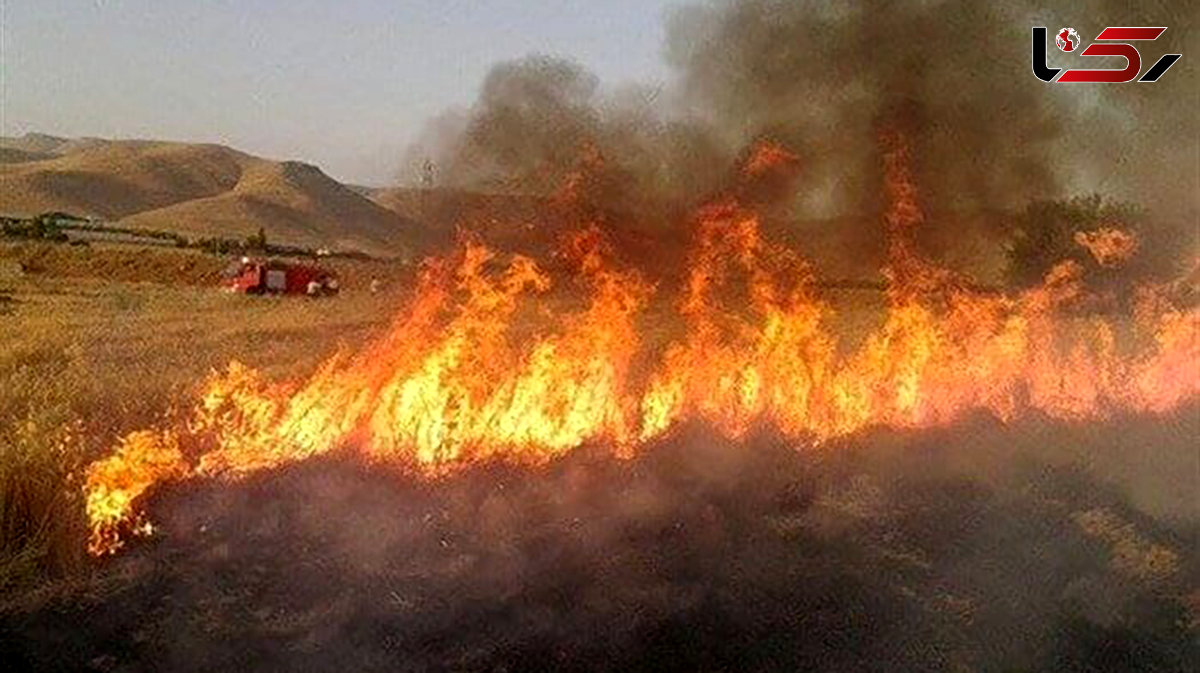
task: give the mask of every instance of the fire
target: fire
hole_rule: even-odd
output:
[[[138,431],[130,434],[122,439],[113,456],[89,466],[86,477],[86,510],[91,526],[91,535],[88,546],[90,552],[97,554],[110,553],[120,548],[122,544],[120,537],[122,527],[131,523],[134,533],[149,534],[153,530],[148,522],[140,520],[140,514],[135,508],[139,498],[152,486],[158,482],[186,477],[190,471],[179,448],[178,438],[171,432]]]
[[[1105,267],[1115,267],[1121,265],[1133,256],[1139,246],[1139,241],[1133,234],[1114,227],[1102,227],[1092,231],[1075,233],[1074,238],[1075,242],[1088,250],[1099,265]]]
[[[1061,263],[1038,288],[1012,295],[982,292],[919,254],[912,235],[924,223],[903,134],[885,130],[881,137],[887,202],[887,309],[881,323],[852,348],[830,326],[835,310],[820,296],[811,267],[797,252],[763,239],[757,212],[742,199],[754,183],[795,169],[796,157],[780,147],[759,143],[742,166],[740,187],[697,210],[687,275],[668,317],[682,324],[683,334],[659,349],[646,342],[646,325],[662,320],[651,307],[656,290],[636,272],[618,267],[598,226],[588,224],[566,239],[562,253],[577,271],[573,295],[585,298],[577,307],[555,297],[554,279],[532,258],[502,255],[467,240],[454,256],[428,262],[413,296],[386,333],[358,353],[337,353],[306,381],[280,384],[237,362],[209,379],[188,423],[182,427],[132,433],[111,456],[90,466],[86,488],[94,554],[118,550],[122,532],[142,524],[139,503],[156,484],[194,477],[230,479],[335,451],[355,452],[366,461],[422,475],[438,476],[486,459],[537,466],[590,443],[626,457],[686,421],[698,420],[734,439],[763,423],[809,447],[874,426],[917,428],[953,422],[968,412],[986,411],[1005,421],[1036,411],[1063,420],[1091,420],[1119,410],[1160,413],[1172,410],[1200,393],[1200,342],[1196,311],[1174,308],[1156,288],[1145,288],[1132,320],[1072,315],[1068,309],[1084,295],[1084,268],[1074,262]],[[554,328],[523,332],[539,309]]]

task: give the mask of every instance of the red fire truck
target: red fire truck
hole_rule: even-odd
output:
[[[339,284],[335,276],[327,270],[315,265],[276,260],[266,260],[244,257],[240,262],[233,265],[225,271],[226,286],[230,291],[246,294],[302,294],[314,297],[336,295],[339,290]]]

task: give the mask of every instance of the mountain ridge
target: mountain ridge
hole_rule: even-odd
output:
[[[285,244],[358,251],[381,256],[404,256],[410,251],[417,226],[412,219],[327,176],[319,167],[301,161],[265,159],[221,144],[147,140],[110,140],[98,138],[67,138],[31,132],[20,137],[0,137],[0,214],[27,216],[52,210],[105,220],[124,226],[174,232],[193,238],[208,237],[241,238],[263,230],[270,241]]]

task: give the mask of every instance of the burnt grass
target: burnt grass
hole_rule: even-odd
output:
[[[333,455],[230,483],[191,482],[157,492],[148,507],[159,533],[93,565],[88,573],[4,599],[0,612],[0,651],[10,670],[189,671],[257,670],[370,671],[678,670],[683,671],[1184,671],[1200,662],[1196,628],[1197,534],[1189,518],[1153,517],[1134,507],[1120,480],[1102,479],[1072,459],[1050,459],[1031,447],[1066,443],[1179,442],[1180,429],[1147,419],[1085,432],[1045,421],[1016,431],[978,418],[942,432],[874,433],[834,446],[800,449],[764,430],[738,445],[687,427],[632,460],[615,460],[598,448],[582,450],[537,470],[487,464],[431,483]],[[1175,549],[1179,566],[1167,577],[1137,578],[1115,566],[1113,545],[1084,532],[1074,515],[1100,509],[1129,524],[1141,540]],[[1184,418],[1182,433],[1189,436],[1197,423]]]

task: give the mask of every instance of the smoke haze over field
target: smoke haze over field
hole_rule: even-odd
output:
[[[1031,199],[1093,191],[1146,205],[1161,223],[1183,233],[1197,215],[1197,149],[1195,36],[1198,2],[1117,3],[1101,1],[1062,3],[1047,11],[1039,3],[941,2],[789,2],[781,0],[741,0],[679,7],[668,18],[664,54],[675,76],[665,89],[604,90],[595,76],[568,60],[535,55],[494,66],[473,108],[444,115],[410,157],[434,156],[443,184],[549,192],[575,166],[584,147],[599,149],[611,188],[603,192],[615,211],[698,198],[716,186],[734,156],[752,139],[767,135],[799,152],[805,169],[795,195],[796,214],[806,218],[877,212],[879,172],[875,141],[877,126],[903,117],[915,140],[919,183],[931,215],[1018,208]],[[1048,86],[1031,75],[1030,26],[1074,26],[1087,42],[1106,25],[1168,25],[1161,39],[1141,45],[1144,72],[1163,52],[1185,54],[1157,84]],[[1051,66],[1084,67],[1078,56],[1063,54],[1050,46]],[[1120,66],[1102,59],[1088,59],[1101,67]]]
[[[1186,475],[1195,413],[1176,420],[1122,419],[1121,434],[1108,424],[1085,429],[1038,422],[1015,428],[982,421],[930,433],[878,432],[828,448],[800,450],[766,431],[739,447],[695,426],[629,462],[579,454],[536,471],[488,464],[448,479],[419,483],[340,459],[318,459],[232,483],[192,484],[169,489],[155,503],[161,538],[103,565],[93,589],[52,592],[0,606],[0,625],[28,637],[0,644],[0,654],[31,669],[214,670],[261,668],[320,671],[537,670],[955,671],[1182,671],[1197,652],[1183,596],[1196,579],[1194,512],[1163,511],[1175,526],[1148,518],[1124,497],[1138,477],[1118,469],[1130,449],[1156,454],[1135,472]],[[1075,451],[1091,455],[1095,474],[1069,465]]]
[[[47,492],[71,489],[76,499],[31,522],[72,511],[87,571],[0,596],[0,657],[23,670],[686,671],[1175,672],[1200,659],[1200,369],[1200,288],[1192,283],[1118,284],[1133,300],[1092,280],[1137,252],[1142,231],[1066,229],[1075,257],[1034,268],[1030,288],[981,282],[944,259],[973,232],[999,258],[1004,225],[1028,202],[1091,190],[1144,204],[1171,244],[1194,245],[1198,170],[1192,3],[1130,7],[1100,0],[1045,11],[1034,3],[721,1],[678,7],[666,22],[663,58],[675,74],[669,86],[606,88],[600,76],[566,58],[539,54],[495,64],[472,107],[439,115],[407,157],[415,182],[449,189],[389,191],[444,223],[483,224],[382,294],[351,283],[313,314],[345,310],[355,322],[284,320],[279,330],[229,331],[195,311],[161,330],[218,338],[229,366],[193,383],[153,420],[147,376],[116,406],[94,425],[59,423],[108,389],[67,388],[62,412],[18,421],[33,432],[49,418],[67,434],[114,434],[104,454],[85,443]],[[1169,25],[1168,37],[1143,49],[1147,62],[1170,50],[1185,57],[1160,83],[1074,87],[1041,83],[1029,72],[1030,25],[1074,26],[1086,40],[1106,25]],[[838,276],[817,265],[837,254],[875,276]],[[1103,225],[1138,214],[1088,200]],[[49,376],[75,384],[74,344]],[[322,363],[289,356],[288,340],[307,351],[331,353]],[[119,371],[154,371],[120,349]],[[287,164],[287,184],[321,175]],[[1084,220],[1040,203],[1069,227]]]

